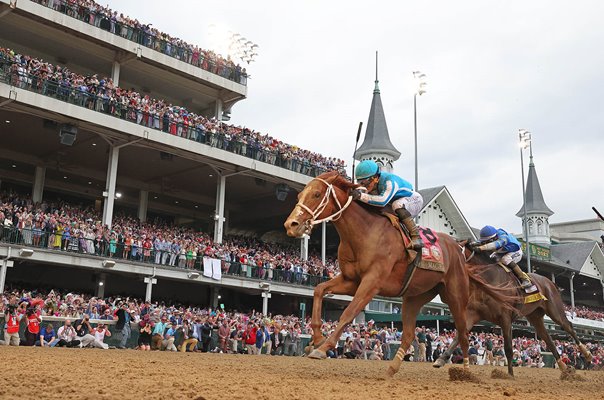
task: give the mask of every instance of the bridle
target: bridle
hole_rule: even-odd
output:
[[[346,203],[342,206],[335,192],[333,184],[331,184],[323,179],[319,178],[315,178],[313,179],[324,183],[327,187],[321,201],[313,211],[310,208],[300,201],[295,205],[311,215],[311,219],[306,221],[307,227],[307,231],[311,229],[315,225],[319,224],[323,222],[335,221],[339,219],[344,211],[352,202],[352,196],[349,195]],[[318,216],[321,215],[329,203],[332,197],[338,207],[338,211],[326,217],[317,220]]]
[[[474,256],[475,255],[475,251],[472,250],[472,251],[469,257],[466,257],[465,251],[467,243],[463,245],[460,245],[458,242],[458,245],[464,258],[466,263],[471,260]]]

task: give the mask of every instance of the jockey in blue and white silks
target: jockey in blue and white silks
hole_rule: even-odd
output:
[[[480,232],[480,243],[471,246],[473,250],[480,251],[492,251],[491,257],[512,270],[520,280],[523,288],[530,288],[532,284],[527,274],[523,272],[517,264],[522,258],[523,253],[519,241],[512,235],[501,229],[497,229],[492,226],[487,225],[482,228]]]
[[[412,186],[409,182],[394,174],[387,172],[381,171],[378,164],[371,160],[364,160],[359,164],[355,170],[355,176],[358,182],[361,186],[352,192],[353,199],[358,200],[373,206],[383,207],[390,203],[393,210],[398,216],[409,232],[411,239],[411,244],[414,249],[418,250],[422,248],[423,244],[419,235],[418,228],[413,219],[419,214],[423,205],[423,199],[421,195],[413,190]]]

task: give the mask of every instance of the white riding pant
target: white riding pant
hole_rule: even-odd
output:
[[[400,198],[392,202],[392,206],[393,212],[403,207],[413,216],[411,217],[416,217],[420,212],[423,206],[423,199],[421,195],[417,192],[413,192],[411,196],[405,197]]]
[[[518,263],[522,258],[522,254],[523,256],[522,250],[517,250],[519,251],[507,253],[501,257],[500,262],[506,266],[510,264],[511,262]]]

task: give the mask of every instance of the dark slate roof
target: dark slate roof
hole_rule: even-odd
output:
[[[595,240],[594,241],[580,242],[553,244],[550,247],[552,261],[569,268],[575,271],[579,272],[587,259],[591,254],[596,244]]]
[[[366,156],[377,153],[386,154],[392,156],[395,161],[402,155],[394,146],[390,140],[384,112],[382,105],[378,82],[376,79],[371,107],[366,129],[364,140],[362,144],[358,149],[354,157],[359,160]]]
[[[441,185],[436,187],[422,189],[418,191],[422,196],[423,200],[423,206],[425,207],[446,187]]]
[[[528,214],[533,213],[541,213],[550,216],[554,213],[545,203],[533,161],[531,156],[531,160],[529,164],[529,169],[526,190],[526,210]],[[524,214],[524,210],[522,206],[516,216],[522,218]]]

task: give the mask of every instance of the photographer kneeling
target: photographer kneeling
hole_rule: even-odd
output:
[[[90,346],[102,349],[108,349],[109,347],[107,344],[99,341],[90,333],[94,331],[90,323],[90,318],[88,314],[84,314],[84,318],[75,322],[75,329],[78,337],[77,338],[80,342],[80,347],[88,347]]]

